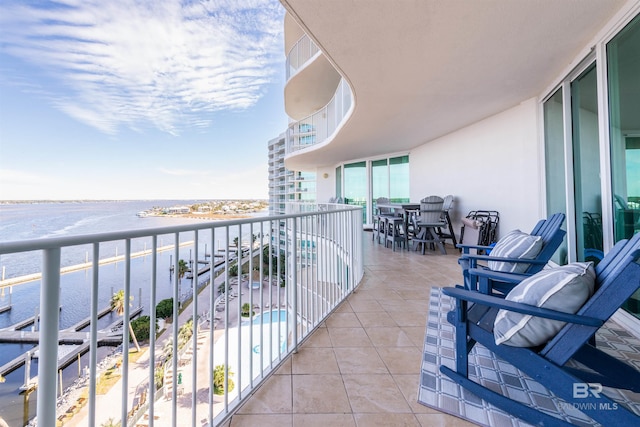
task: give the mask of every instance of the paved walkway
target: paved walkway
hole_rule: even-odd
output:
[[[120,420],[122,405],[122,380],[118,380],[105,395],[96,395],[96,426],[100,426],[111,418],[115,420]],[[128,391],[128,408],[131,409],[137,388],[149,381],[149,361],[150,353],[147,346],[141,349],[144,354],[135,362],[129,364]],[[206,387],[209,350],[209,330],[205,329],[198,334],[198,388]],[[179,368],[182,372],[183,384],[185,392],[178,398],[179,417],[187,415],[181,413],[180,408],[188,404],[189,411],[188,416],[190,420],[191,414],[191,351],[189,348],[183,357],[188,360],[187,364]],[[156,421],[156,425],[169,425],[171,418],[171,401],[161,397],[156,403],[154,409],[159,418],[167,421]],[[88,426],[88,405],[85,405],[72,419],[65,423],[65,427]],[[209,311],[209,302],[211,286],[206,286],[198,295],[198,315],[202,315]],[[155,350],[156,356],[161,355],[165,344],[171,340],[172,324],[167,327],[156,340]],[[179,316],[178,325],[182,325],[193,316],[193,310],[190,303]],[[214,340],[218,339],[224,331],[214,331]],[[200,417],[200,410],[198,410],[199,419],[206,418],[206,413]],[[190,338],[188,346],[193,342]],[[205,396],[205,402],[209,398]],[[198,401],[202,400],[199,395]],[[132,345],[133,351],[136,348]],[[204,380],[205,384],[201,384]]]
[[[209,326],[224,325],[225,310],[215,311],[209,306],[211,288],[215,293],[224,279],[224,274],[215,279],[213,286],[206,286],[198,295],[198,315],[203,316],[209,313],[211,323],[206,322],[200,327],[197,342],[197,386],[196,425],[203,425],[208,415],[209,372],[210,334]],[[236,296],[242,295],[242,303],[253,301],[254,311],[260,312],[262,303],[267,311],[270,303],[273,307],[282,304],[286,297],[285,289],[269,285],[266,279],[261,289],[249,290],[248,281],[243,280],[239,285],[230,279],[231,286],[229,305],[235,309]],[[193,341],[190,339],[182,359],[184,364],[178,368],[182,373],[182,392],[178,397],[177,420],[188,420],[187,424],[191,425],[192,415],[192,351],[191,346]],[[96,426],[100,426],[111,418],[119,421],[121,416],[122,390],[122,381],[118,380],[105,395],[96,395]],[[144,385],[148,390],[149,372],[149,346],[141,348],[144,353],[136,362],[129,362],[128,392],[128,410],[132,409],[137,389]],[[172,416],[172,400],[166,396],[155,402],[154,411],[156,418],[154,425],[159,426],[170,425]],[[88,426],[88,405],[85,405],[74,417],[65,423],[65,427]],[[172,324],[168,326],[156,340],[155,349],[156,358],[160,355],[167,342],[171,340]],[[178,317],[178,326],[183,324],[193,317],[193,308],[190,303]],[[238,310],[232,309],[229,313],[228,327],[237,326],[240,322]],[[213,335],[214,342],[224,335],[224,329],[216,329]],[[81,392],[81,388],[68,398],[70,403],[74,403]],[[223,405],[220,401],[214,404],[214,414],[221,410]],[[174,378],[173,374],[170,370],[164,374],[168,378]],[[144,426],[146,422],[143,417],[138,424]],[[263,300],[259,300],[262,292]]]

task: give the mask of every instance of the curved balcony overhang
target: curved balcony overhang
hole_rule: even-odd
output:
[[[299,120],[314,113],[329,103],[333,96],[340,81],[340,75],[322,53],[319,52],[311,59],[290,78],[287,82],[284,89],[284,100],[285,110],[288,116],[294,120]]]
[[[348,80],[355,96],[353,113],[327,145],[287,153],[286,166],[300,170],[314,170],[318,167],[400,151],[407,151],[483,120],[545,93],[572,61],[580,61],[589,50],[588,44],[598,32],[627,2],[622,0],[567,2],[544,0],[533,2],[500,2],[500,8],[487,9],[484,2],[441,2],[430,0],[419,2],[394,2],[374,0],[362,6],[359,2],[333,2],[331,8],[318,7],[319,1],[281,0],[300,26],[321,44],[323,53]],[[402,33],[402,44],[397,38]]]
[[[298,121],[290,123],[286,135],[286,147],[285,166],[291,170],[307,170],[315,167],[308,164],[310,159],[317,159],[316,155],[321,154],[324,148],[331,144],[334,138],[351,116],[354,108],[353,94],[346,80],[341,79],[335,92],[329,103],[316,112]],[[311,160],[313,165],[317,165],[317,160]]]
[[[288,12],[286,12],[284,18],[284,54],[286,55],[290,52],[292,48],[305,33],[304,29],[296,22],[295,18]]]

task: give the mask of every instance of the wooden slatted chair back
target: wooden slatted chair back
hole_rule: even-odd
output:
[[[631,239],[618,242],[614,247],[604,258],[596,268],[596,289],[594,294],[583,306],[577,314],[596,318],[605,321],[611,317],[633,293],[640,289],[640,233],[636,233]],[[599,327],[595,327],[573,324],[567,324],[543,349],[540,354],[557,364],[561,366],[569,360],[584,343],[588,341]]]

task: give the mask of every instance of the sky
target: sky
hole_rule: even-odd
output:
[[[2,0],[0,7],[0,200],[157,199],[268,199],[268,142],[287,129],[283,103],[285,59],[283,39],[284,10],[278,0],[65,0],[53,2]]]

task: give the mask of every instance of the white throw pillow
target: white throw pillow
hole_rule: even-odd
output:
[[[519,259],[534,259],[541,251],[543,244],[541,236],[532,236],[519,230],[513,230],[499,240],[489,254],[490,257],[505,257]],[[529,268],[530,264],[524,263],[512,263],[500,261],[489,261],[488,266],[491,270],[505,272],[523,273]]]
[[[587,263],[574,263],[551,269],[544,270],[524,280],[508,293],[507,300],[574,314],[579,310],[594,292],[596,274],[592,262]],[[499,310],[494,323],[494,335],[496,343],[520,347],[531,347],[544,344],[556,335],[566,322],[554,320],[503,310]]]

